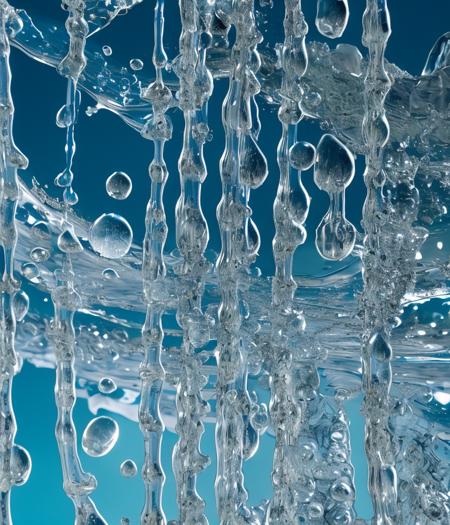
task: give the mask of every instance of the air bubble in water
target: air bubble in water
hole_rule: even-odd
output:
[[[132,243],[133,233],[130,225],[122,216],[113,213],[101,215],[92,225],[89,234],[89,240],[92,247],[97,252],[103,257],[113,259],[119,258],[125,255],[128,251]]]
[[[120,466],[120,472],[123,477],[129,478],[134,477],[137,473],[137,467],[134,461],[130,459],[126,459]]]
[[[99,380],[98,387],[99,391],[104,394],[109,394],[114,392],[117,388],[116,384],[115,383],[111,378],[105,377]]]
[[[104,45],[102,48],[103,54],[106,56],[111,56],[112,52],[112,50],[110,46]]]
[[[30,303],[28,295],[22,290],[21,290],[14,294],[13,303],[13,307],[16,320],[18,322],[22,321],[26,315],[29,309],[29,305]]]
[[[92,419],[83,432],[82,441],[82,446],[85,453],[92,457],[99,457],[104,456],[110,452],[117,442],[119,435],[119,426],[115,420],[106,416],[102,416]]]
[[[30,253],[30,256],[33,261],[38,263],[47,261],[49,259],[50,255],[47,249],[40,247],[35,247],[37,248],[32,249]]]
[[[125,200],[130,194],[132,190],[132,182],[130,178],[127,174],[123,172],[118,171],[110,175],[106,181],[106,190],[108,195],[113,198],[119,200]]]
[[[38,267],[33,263],[24,263],[21,268],[21,272],[23,276],[30,280],[37,278],[40,274]]]
[[[32,461],[28,451],[24,448],[18,445],[14,445],[12,449],[11,466],[12,478],[15,485],[19,486],[24,485],[27,481],[30,475],[32,467]]]
[[[142,70],[142,69],[144,65],[143,61],[140,59],[133,58],[135,59],[131,59],[129,65],[130,63],[130,68],[135,71],[137,71]]]

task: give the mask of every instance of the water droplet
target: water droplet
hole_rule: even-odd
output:
[[[307,142],[300,141],[296,143],[290,148],[289,155],[289,159],[291,164],[294,169],[301,171],[306,171],[313,165],[315,157],[315,149],[313,145]]]
[[[120,472],[123,477],[129,478],[134,477],[137,473],[137,467],[134,461],[130,459],[126,459],[120,466]]]
[[[41,221],[37,221],[32,227],[31,231],[33,235],[37,238],[41,240],[45,240],[49,239],[51,235],[48,223]]]
[[[142,70],[142,69],[144,65],[143,61],[140,59],[133,58],[135,59],[131,59],[129,63],[132,70],[137,71]]]
[[[331,134],[324,134],[320,140],[317,147],[316,160],[314,172],[314,179],[317,186],[321,189],[330,193],[334,193],[342,191],[350,184],[354,176],[355,170],[355,163],[353,154],[350,151],[343,143]]]
[[[119,426],[115,420],[106,416],[101,416],[91,420],[84,430],[82,438],[82,446],[85,453],[93,457],[99,457],[104,456],[110,452],[117,442],[119,435]]]
[[[393,353],[392,348],[388,342],[387,343],[386,337],[382,332],[378,331],[373,334],[369,340],[368,345],[368,349],[371,354],[380,362],[388,360],[392,358]]]
[[[332,39],[340,37],[344,32],[348,22],[349,16],[349,11],[348,0],[318,0],[317,5],[317,11],[315,23],[317,28],[322,35]]]
[[[24,263],[21,268],[21,272],[23,276],[30,280],[37,278],[40,274],[38,267],[33,263]]]
[[[334,218],[330,212],[323,218],[316,231],[316,246],[319,253],[324,259],[333,260],[341,260],[348,256],[352,251],[356,240],[356,232],[355,227],[340,214]]]
[[[268,169],[267,160],[256,142],[250,135],[245,135],[245,147],[241,158],[240,175],[241,183],[246,186],[255,189],[262,185],[266,179],[268,174]]]
[[[32,461],[30,456],[27,450],[21,446],[15,444],[12,449],[11,462],[11,467],[12,479],[15,485],[18,486],[24,485],[27,481],[30,475],[32,468]]]
[[[103,257],[114,259],[124,256],[130,248],[132,242],[133,232],[128,222],[122,217],[113,213],[101,215],[92,225],[90,231],[89,239],[92,247],[97,252]]]
[[[38,263],[47,261],[49,259],[50,255],[48,250],[44,248],[40,247],[35,247],[37,248],[32,249],[30,253],[30,256],[33,261]]]
[[[119,200],[123,200],[127,198],[130,194],[132,190],[132,182],[130,178],[126,173],[118,171],[109,176],[106,182],[106,190],[108,195],[113,198]]]
[[[111,56],[112,52],[112,50],[110,46],[105,45],[102,47],[102,51],[105,56]]]
[[[98,388],[100,392],[104,394],[108,394],[112,393],[116,391],[117,387],[115,383],[111,378],[105,377],[101,378],[98,384]]]
[[[354,490],[350,482],[346,478],[342,478],[335,481],[332,485],[330,489],[330,494],[332,498],[336,501],[341,502],[346,502],[354,500]]]
[[[66,230],[60,234],[57,241],[57,245],[60,251],[64,253],[79,253],[84,250],[77,236],[70,230]]]
[[[69,169],[65,169],[65,170],[57,175],[54,181],[55,185],[59,187],[64,188],[70,187],[73,181],[73,174],[71,170]]]
[[[17,323],[18,322],[22,321],[26,315],[29,309],[29,305],[30,303],[28,295],[22,290],[20,290],[14,294],[13,303],[13,308]]]
[[[118,273],[113,269],[109,268],[106,268],[102,273],[102,277],[106,280],[110,280],[119,279],[120,277]]]

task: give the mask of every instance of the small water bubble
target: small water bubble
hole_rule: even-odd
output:
[[[110,452],[117,442],[119,435],[119,426],[115,420],[106,416],[100,416],[91,420],[84,430],[82,438],[82,446],[85,453],[92,457],[99,457],[104,456]]]
[[[126,459],[120,466],[120,472],[123,477],[129,478],[134,477],[137,473],[137,468],[136,464],[133,460],[129,459]]]
[[[109,394],[114,392],[115,390],[116,392],[117,387],[113,379],[106,377],[104,377],[99,380],[98,385],[98,389],[101,393],[105,394]]]
[[[22,321],[26,315],[29,309],[29,305],[30,303],[28,295],[22,290],[20,290],[14,294],[13,303],[13,308],[17,323],[18,322]]]
[[[106,45],[105,44],[102,48],[102,51],[105,56],[111,56],[112,52],[112,48],[110,46]]]
[[[106,181],[106,190],[108,195],[112,198],[119,200],[125,200],[130,194],[132,190],[132,182],[130,178],[125,172],[117,171],[110,175]]]
[[[49,259],[50,255],[48,250],[44,248],[40,247],[35,247],[37,248],[32,249],[30,253],[30,256],[33,261],[38,263],[47,261]]]
[[[97,252],[103,257],[113,259],[119,258],[123,256],[127,253],[131,246],[133,235],[131,227],[127,221],[119,215],[111,213],[101,215],[93,224],[90,229],[89,236],[89,240],[92,247]]]
[[[102,277],[106,280],[112,280],[119,279],[120,277],[118,273],[113,269],[109,268],[106,268],[102,273]]]
[[[74,122],[74,116],[72,111],[68,106],[64,104],[58,111],[56,117],[56,125],[60,128],[66,128],[73,124]]]
[[[355,172],[355,163],[353,154],[350,151],[339,139],[330,134],[324,134],[320,140],[317,149],[314,173],[314,179],[317,186],[324,191],[331,193],[341,192],[352,182]]]
[[[23,276],[30,280],[37,278],[40,274],[38,267],[33,263],[24,263],[21,268],[21,272]]]
[[[131,69],[135,71],[137,71],[142,70],[142,69],[144,65],[143,61],[141,59],[133,58],[135,59],[131,59],[129,63]]]

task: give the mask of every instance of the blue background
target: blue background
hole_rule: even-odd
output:
[[[112,211],[124,215],[132,225],[136,244],[142,241],[145,209],[149,193],[148,164],[152,157],[152,145],[122,123],[115,115],[102,111],[89,119],[81,110],[77,128],[77,153],[75,161],[75,188],[81,198],[76,211],[91,221],[102,213]],[[53,431],[56,418],[53,389],[54,371],[35,368],[26,364],[14,383],[14,403],[19,426],[17,441],[32,453],[33,469],[28,485],[13,490],[13,515],[15,525],[64,525],[74,522],[71,501],[64,496],[58,453]],[[17,145],[30,158],[30,167],[23,177],[29,182],[33,176],[49,187],[49,192],[58,195],[52,181],[64,164],[65,132],[55,126],[55,116],[65,99],[65,81],[53,69],[31,60],[16,50],[12,50],[13,93],[16,110],[14,133]],[[122,434],[115,449],[105,458],[91,459],[80,450],[83,467],[96,475],[100,485],[93,496],[98,507],[111,524],[118,524],[122,515],[130,516],[132,525],[138,523],[143,495],[141,478],[125,479],[119,475],[119,464],[130,456],[140,465],[142,461],[142,439],[136,424],[117,415]],[[390,2],[393,31],[386,55],[389,60],[413,74],[419,74],[436,39],[449,29],[450,7],[448,0]],[[153,2],[146,0],[126,16],[120,17],[105,30],[90,39],[88,46],[111,45],[114,59],[126,65],[131,58],[142,58],[147,72],[151,72]],[[271,208],[278,180],[275,158],[280,126],[273,113],[263,112],[260,144],[269,161],[270,173],[264,187],[253,192],[251,206],[262,237],[261,255],[257,263],[267,274],[273,271],[270,245],[273,235]],[[205,148],[209,173],[203,192],[203,206],[210,228],[212,249],[219,250],[215,209],[220,196],[218,161],[223,150],[223,136],[220,118],[221,102],[227,84],[219,81],[210,105],[210,119],[215,137]],[[325,272],[338,267],[320,260],[313,247],[313,232],[328,206],[327,196],[315,188],[309,171],[303,178],[313,198],[307,228],[309,235],[308,243],[297,251],[295,266],[296,274]],[[357,474],[357,510],[362,517],[370,518],[371,509],[366,487],[366,476],[363,446],[363,424],[357,400],[349,404],[353,447],[353,460]],[[246,481],[252,504],[270,495],[271,442],[267,441],[260,452],[248,463]],[[179,183],[176,164],[181,145],[182,120],[179,115],[174,117],[174,140],[166,147],[170,177],[166,187],[165,201],[170,231],[174,232],[174,207],[179,194]],[[104,184],[107,177],[115,170],[127,171],[133,181],[133,192],[126,202],[113,201],[106,194]],[[348,218],[359,227],[361,205],[364,199],[362,164],[359,159],[356,178],[348,191]],[[349,25],[341,40],[327,42],[332,47],[342,41],[360,46],[361,17],[365,1],[350,0],[351,14]],[[166,43],[170,58],[175,57],[179,25],[177,2],[166,2]],[[200,491],[207,500],[209,517],[214,515],[214,465],[200,477]],[[28,0],[12,2],[19,7],[30,7],[49,17],[64,20],[57,1],[34,4]],[[316,144],[322,133],[316,124],[304,122],[299,126],[299,137]],[[323,40],[314,27],[315,2],[305,0],[303,8],[310,28],[309,40]],[[165,500],[168,518],[176,518],[173,478],[169,475],[166,483]],[[85,400],[78,400],[74,416],[80,433],[91,417]],[[271,39],[281,39],[283,9],[279,9],[270,16]],[[165,437],[163,460],[168,473],[175,434]],[[214,457],[212,428],[208,428],[204,440],[204,451]],[[172,234],[167,241],[168,249],[176,248]],[[83,109],[93,102],[83,96]]]

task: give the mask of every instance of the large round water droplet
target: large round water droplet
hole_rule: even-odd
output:
[[[315,149],[313,145],[307,142],[300,141],[296,143],[290,148],[289,155],[289,159],[291,164],[294,169],[301,171],[305,171],[313,165],[315,157]]]
[[[111,56],[112,52],[112,50],[110,46],[106,45],[105,44],[102,48],[103,54],[106,56]]]
[[[89,241],[94,250],[104,257],[114,259],[124,256],[128,251],[132,243],[133,233],[129,224],[122,216],[111,213],[101,215],[93,224],[90,230]]]
[[[26,315],[28,311],[30,302],[27,294],[22,290],[21,290],[14,294],[13,303],[13,307],[16,320],[18,322],[22,321]]]
[[[356,240],[356,231],[353,225],[343,217],[332,218],[328,213],[319,225],[316,231],[316,247],[321,256],[325,259],[332,260],[341,260],[348,256],[352,251]]]
[[[106,182],[106,190],[109,196],[115,199],[119,200],[123,200],[127,198],[130,194],[132,190],[132,182],[130,178],[126,173],[118,171],[109,176]]]
[[[83,432],[82,441],[82,447],[86,454],[93,457],[99,457],[104,456],[110,452],[117,442],[119,435],[119,426],[115,420],[106,416],[102,416],[92,419]]]
[[[344,32],[348,22],[349,12],[348,0],[318,0],[317,5],[316,26],[320,33],[325,36],[332,39],[340,37]]]
[[[354,176],[355,170],[355,163],[353,154],[350,151],[343,143],[331,134],[324,134],[319,142],[317,148],[315,169],[314,170],[314,178],[315,182],[320,189],[329,193],[337,193],[343,191],[351,182]]]
[[[99,391],[104,394],[109,394],[114,392],[117,388],[116,384],[115,383],[111,378],[105,377],[99,380],[98,387]]]
[[[250,135],[246,135],[245,148],[241,158],[240,175],[241,183],[253,189],[257,188],[263,184],[268,174],[268,169],[267,160],[256,142]]]
[[[120,466],[120,471],[121,475],[127,478],[129,478],[134,477],[137,473],[137,467],[135,463],[135,462],[130,459],[126,459]]]
[[[12,479],[15,485],[19,486],[24,485],[27,481],[30,475],[32,467],[32,461],[28,451],[24,448],[18,445],[14,445],[12,449],[11,462],[11,467]]]

